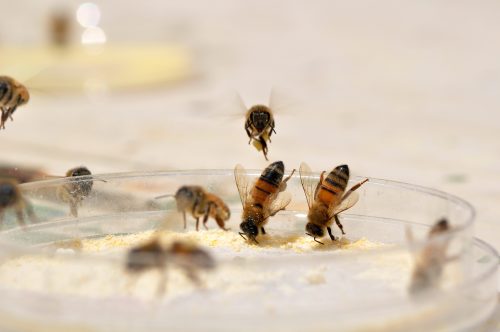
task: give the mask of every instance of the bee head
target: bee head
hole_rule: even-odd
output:
[[[67,171],[66,176],[69,177],[82,176],[87,175],[91,175],[91,172],[84,166],[80,166],[71,169]]]
[[[250,118],[252,123],[257,130],[261,131],[265,129],[269,124],[269,123],[271,116],[268,107],[263,105],[256,105],[251,108],[250,114]]]
[[[313,223],[310,223],[310,222],[306,224],[306,234],[307,234],[315,238],[317,237],[320,238],[324,236],[324,229],[321,227]]]
[[[1,183],[0,186],[0,208],[8,207],[10,205],[15,201],[16,195],[16,190],[13,184],[9,183]]]
[[[246,235],[251,239],[255,239],[255,238],[258,234],[258,228],[251,219],[246,219],[248,220],[244,221],[240,224],[240,228],[243,232]]]
[[[83,179],[76,180],[73,181],[74,185],[74,192],[78,194],[78,195],[87,196],[89,195],[92,189],[93,185],[93,181],[90,179],[83,180]],[[84,166],[80,166],[71,169],[67,171],[66,176],[69,177],[88,176],[92,174],[89,169]]]
[[[181,186],[177,191],[175,195],[175,197],[178,209],[182,210],[192,205],[194,201],[195,197],[195,193],[190,186]]]

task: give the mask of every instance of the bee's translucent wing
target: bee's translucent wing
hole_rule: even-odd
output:
[[[289,192],[281,192],[277,197],[271,204],[269,208],[268,215],[269,216],[273,216],[281,210],[284,210],[289,203],[291,202],[292,196]]]
[[[331,206],[328,211],[328,215],[332,217],[335,215],[340,213],[350,208],[356,204],[359,199],[359,196],[357,192],[351,192],[351,194],[342,200],[341,203],[335,206]]]
[[[299,101],[289,95],[284,93],[279,89],[273,87],[270,92],[269,105],[274,114],[296,114],[300,112],[303,107]]]
[[[313,177],[312,172],[309,166],[304,162],[300,166],[299,171],[301,183],[304,191],[309,208],[311,208],[313,204],[315,199],[314,194],[315,196],[315,191],[318,181]]]
[[[235,166],[234,173],[236,185],[238,189],[239,194],[242,205],[244,208],[248,195],[249,183],[249,179],[245,170],[242,165],[238,164]]]
[[[215,101],[209,101],[208,112],[212,113],[219,118],[224,121],[235,121],[239,120],[244,121],[248,109],[245,105],[241,96],[238,92],[234,91],[233,92],[227,93],[222,96]]]

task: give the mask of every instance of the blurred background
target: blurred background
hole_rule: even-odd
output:
[[[94,173],[205,168],[233,168],[237,162],[248,168],[264,168],[267,164],[262,155],[249,145],[243,128],[244,116],[233,104],[235,94],[239,93],[247,105],[268,102],[271,89],[278,91],[284,107],[276,111],[276,132],[269,151],[270,160],[283,160],[289,170],[306,160],[315,171],[328,170],[341,163],[349,163],[353,174],[404,181],[440,189],[467,199],[478,211],[477,235],[500,249],[500,111],[500,47],[498,43],[500,28],[500,2],[496,1],[327,1],[229,1],[134,1],[112,0],[88,2],[62,0],[28,1],[0,1],[2,16],[0,23],[0,74],[13,76],[31,90],[31,103],[19,108],[0,134],[0,163],[7,167],[29,168],[60,176],[72,166],[85,165]]]

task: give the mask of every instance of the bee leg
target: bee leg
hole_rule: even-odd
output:
[[[165,268],[161,268],[159,272],[159,277],[157,291],[156,295],[158,298],[163,296],[165,294],[167,286],[167,272]]]
[[[4,108],[2,108],[2,115],[0,119],[0,129],[5,129],[5,123],[8,118],[9,114],[9,113],[8,109]]]
[[[73,217],[77,218],[78,216],[78,203],[76,201],[72,200],[70,202],[70,212]]]
[[[245,124],[245,130],[247,134],[247,135],[249,138],[249,143],[247,144],[250,144],[252,140],[252,137],[253,139],[250,129],[249,131],[250,124],[249,126],[248,120]]]
[[[184,271],[187,278],[194,284],[198,287],[199,287],[203,284],[202,283],[198,275],[195,270],[196,269],[190,268],[185,268]]]
[[[188,228],[187,227],[186,218],[186,214],[184,210],[183,212],[183,217],[184,229]]]
[[[208,227],[206,225],[207,222],[209,217],[209,211],[207,211],[204,216],[203,221],[203,225],[206,230],[208,230]]]
[[[269,141],[270,143],[271,141],[271,139],[270,139],[273,132],[276,134],[275,128],[275,124],[274,120],[273,120],[270,125],[270,130],[268,135]]]
[[[263,228],[265,227],[261,227],[261,231],[264,236],[266,233],[265,229]]]
[[[327,230],[330,237],[333,242],[335,241],[335,238],[333,234],[332,235],[332,231],[331,227],[327,227]]]
[[[259,138],[259,141],[262,147],[262,150],[264,154],[266,161],[268,161],[269,160],[267,156],[268,150],[267,144],[265,140],[261,135]]]
[[[339,220],[337,215],[334,216],[335,220],[335,221],[337,225],[340,229],[343,235],[345,235],[346,234],[343,229],[343,225],[339,222],[341,221]]]
[[[196,231],[200,230],[199,229],[199,217],[197,217],[196,220]]]
[[[227,231],[230,229],[225,227],[225,223],[223,219],[219,217],[216,217],[215,219],[219,227],[225,231]]]
[[[25,205],[25,209],[28,216],[33,223],[36,223],[40,221],[34,212],[33,206],[26,200],[24,200]]]
[[[240,232],[239,231],[239,235],[246,241],[248,240],[244,235],[244,233]]]
[[[351,188],[348,192],[346,192],[342,198],[342,200],[345,200],[349,195],[360,187],[366,182],[370,180],[368,179],[366,179],[358,183],[352,187]]]
[[[24,212],[22,207],[18,208],[16,210],[17,219],[20,225],[24,228],[26,227],[26,225],[24,219]]]
[[[8,113],[8,117],[12,120],[10,121],[13,121],[13,119],[12,115],[15,111],[17,108],[17,106],[15,106],[11,108]]]
[[[287,177],[281,182],[280,187],[280,192],[281,192],[285,191],[287,186],[286,184],[288,180],[292,177],[296,170],[294,168],[288,177]]]

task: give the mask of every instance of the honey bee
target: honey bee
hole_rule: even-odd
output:
[[[29,218],[34,222],[38,221],[35,215],[32,207],[30,203],[23,196],[18,186],[17,181],[10,179],[0,179],[0,226],[2,226],[3,222],[4,213],[9,209],[14,209],[16,213],[17,217],[18,223],[25,227],[24,214],[25,210]]]
[[[415,262],[411,278],[409,289],[410,293],[414,294],[424,290],[431,289],[438,286],[442,272],[445,263],[457,258],[447,257],[446,251],[450,240],[446,239],[442,241],[430,243],[424,246],[421,250],[415,257]],[[432,239],[449,231],[450,227],[448,220],[443,218],[433,225],[428,234],[428,238]],[[407,229],[407,236],[410,242],[413,242],[413,237],[409,229]]]
[[[309,208],[308,217],[308,222],[306,225],[306,234],[312,237],[317,243],[324,244],[316,238],[322,238],[325,234],[326,229],[332,241],[335,241],[331,228],[334,219],[343,234],[345,234],[343,227],[338,217],[338,214],[352,207],[358,201],[359,197],[355,191],[369,179],[366,179],[358,183],[346,192],[349,176],[349,169],[347,165],[342,165],[338,166],[331,171],[325,179],[325,171],[322,172],[318,184],[313,179],[312,172],[307,164],[302,163],[300,167],[300,178]]]
[[[266,160],[268,160],[267,154],[268,150],[267,141],[271,142],[271,137],[272,133],[276,133],[275,128],[275,122],[271,108],[264,105],[256,105],[247,110],[244,128],[249,138],[249,144],[254,140],[254,145],[257,149],[262,151]]]
[[[18,107],[23,105],[27,103],[30,99],[30,95],[26,87],[12,78],[7,76],[0,76],[0,108],[1,112],[0,125],[0,129],[5,129],[5,123],[9,117],[13,121],[12,116]]]
[[[246,240],[251,240],[258,244],[256,238],[260,233],[266,234],[264,227],[268,221],[269,217],[276,215],[280,210],[284,210],[291,200],[291,193],[285,192],[287,183],[295,171],[295,168],[288,177],[284,179],[284,165],[282,161],[272,162],[263,172],[250,189],[249,182],[246,172],[241,165],[236,165],[234,172],[236,183],[243,208],[242,219],[240,226],[241,232],[238,233]]]
[[[228,207],[221,198],[212,193],[207,192],[203,187],[193,185],[191,186],[183,186],[178,189],[175,196],[178,211],[183,213],[184,224],[184,228],[186,228],[186,212],[190,212],[192,216],[196,219],[196,230],[199,230],[199,221],[200,217],[203,217],[203,226],[208,229],[206,225],[209,217],[214,218],[220,228],[224,230],[229,230],[225,227],[225,223],[230,217],[230,211]]]
[[[129,250],[126,260],[126,270],[132,274],[137,274],[152,269],[158,269],[162,275],[158,285],[157,294],[160,295],[165,292],[166,280],[166,271],[169,264],[174,265],[183,271],[188,279],[199,287],[201,283],[198,273],[199,270],[210,270],[215,268],[215,261],[209,253],[196,245],[179,241],[173,242],[169,247],[165,247],[160,241],[159,237],[155,236],[150,241]]]
[[[78,217],[78,207],[82,204],[83,200],[89,196],[92,190],[93,184],[93,178],[89,169],[84,166],[80,166],[68,170],[65,175],[68,180],[57,189],[57,195],[60,200],[69,204],[71,213],[74,217]]]

